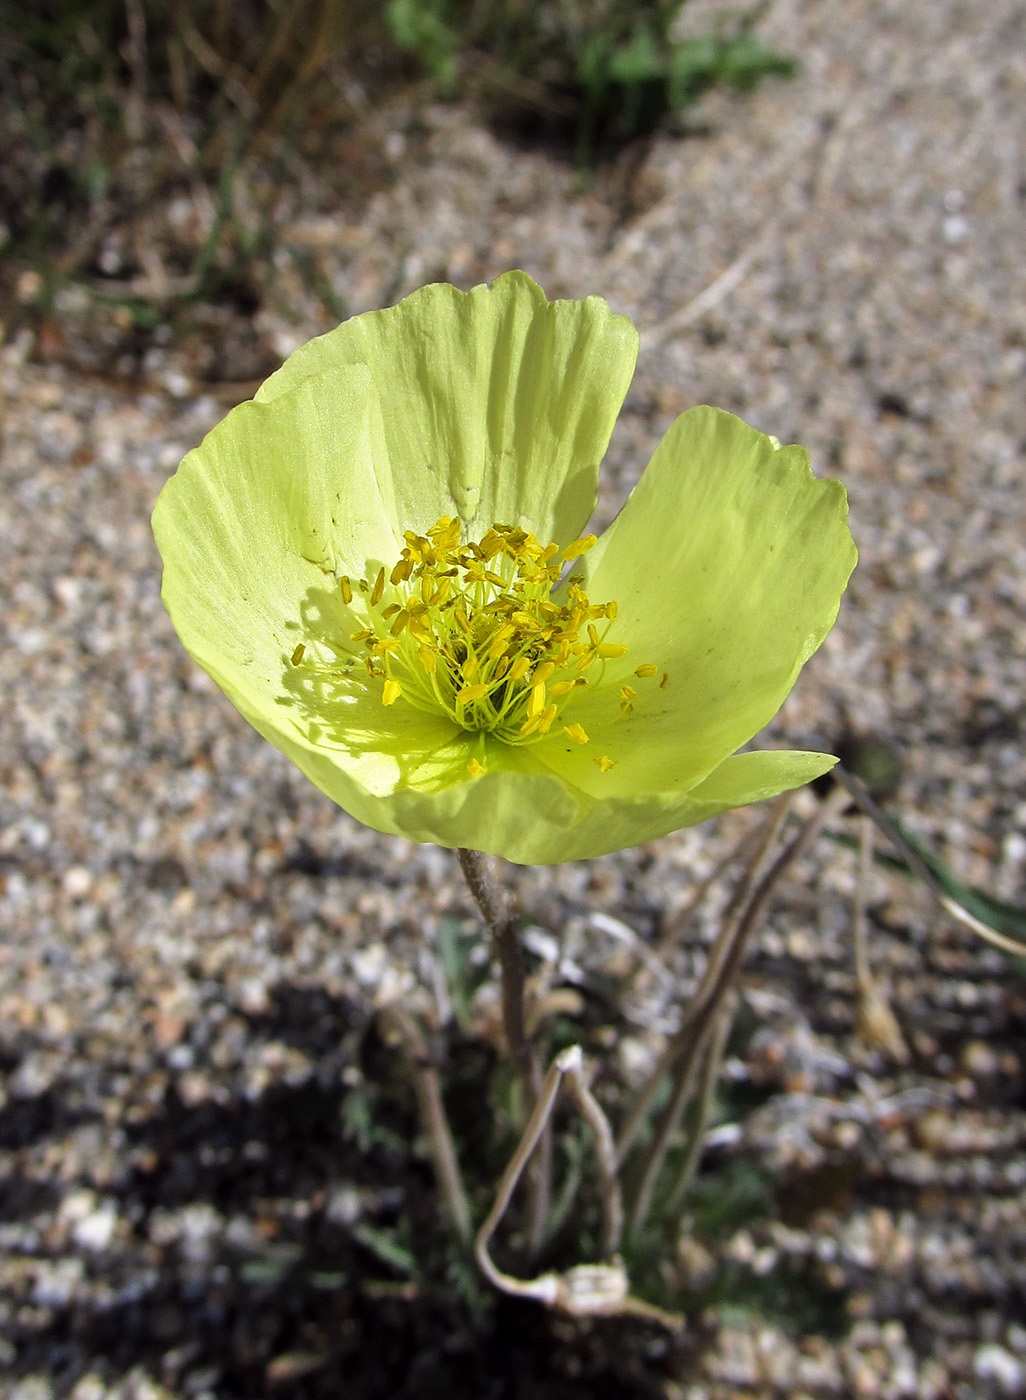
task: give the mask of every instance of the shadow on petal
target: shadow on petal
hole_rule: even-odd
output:
[[[288,633],[302,639],[304,653],[297,662],[283,655],[279,704],[289,710],[292,726],[307,745],[327,756],[335,756],[340,768],[346,768],[346,758],[358,759],[372,754],[388,761],[394,773],[394,786],[429,793],[468,779],[467,764],[480,744],[479,737],[456,726],[448,715],[420,710],[403,700],[387,707],[382,702],[382,680],[369,674],[360,645],[350,640],[352,633],[361,630],[365,621],[352,606],[345,605],[337,588],[311,586],[300,601],[299,622],[286,624]],[[366,569],[371,580],[380,566],[371,560]]]

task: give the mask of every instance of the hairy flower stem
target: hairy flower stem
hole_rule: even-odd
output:
[[[542,1077],[538,1060],[527,1035],[525,1008],[525,969],[523,951],[509,904],[490,877],[484,854],[461,847],[456,854],[471,893],[488,930],[499,965],[504,1034],[511,1058],[523,1085],[528,1113],[537,1105],[542,1086]],[[544,1238],[549,1206],[551,1169],[551,1131],[545,1122],[529,1177],[531,1190],[527,1247],[532,1257],[538,1253]]]
[[[461,868],[475,902],[489,932],[500,969],[503,1026],[509,1052],[517,1069],[529,1090],[532,1101],[537,1097],[537,1085],[533,1084],[535,1076],[535,1063],[526,1031],[525,1010],[525,968],[522,948],[508,904],[489,876],[485,857],[479,852],[460,848],[457,853]]]
[[[691,1091],[695,1067],[725,998],[735,981],[752,936],[761,924],[777,884],[794,860],[804,853],[829,819],[845,807],[849,800],[847,792],[837,787],[819,807],[812,817],[778,856],[751,894],[726,940],[718,948],[714,979],[703,997],[702,988],[689,1009],[681,1029],[687,1037],[674,1068],[674,1091],[661,1116],[643,1162],[630,1220],[630,1234],[636,1237],[648,1218],[658,1177],[662,1169],[672,1136]]]

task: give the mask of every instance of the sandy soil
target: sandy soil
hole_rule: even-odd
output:
[[[863,1044],[855,1025],[851,944],[852,856],[836,843],[820,849],[781,898],[744,984],[748,1029],[729,1060],[723,1116],[703,1177],[755,1164],[769,1182],[775,1209],[706,1244],[686,1237],[679,1254],[695,1285],[720,1265],[759,1312],[707,1308],[677,1340],[618,1323],[574,1330],[523,1309],[501,1310],[477,1333],[459,1308],[434,1302],[374,1245],[405,1213],[423,1224],[426,1170],[401,1167],[381,1140],[360,1151],[353,1106],[367,1082],[367,1023],[375,1002],[400,990],[437,1017],[439,939],[475,927],[449,855],[376,836],[337,811],[250,730],[183,653],[163,611],[148,514],[164,479],[259,367],[328,324],[324,300],[284,257],[258,311],[213,358],[172,342],[147,350],[142,385],[49,363],[29,333],[4,346],[0,590],[3,600],[0,875],[0,1190],[0,1393],[12,1400],[230,1400],[258,1395],[519,1396],[997,1397],[1026,1394],[1026,1085],[1023,969],[951,926],[905,880],[879,868],[871,888],[872,955],[912,1052],[904,1066]],[[519,265],[554,295],[601,294],[643,328],[643,353],[605,471],[598,521],[608,522],[673,415],[694,402],[714,402],[811,451],[817,469],[847,482],[861,561],[835,630],[762,742],[825,748],[850,735],[887,740],[901,769],[896,810],[965,879],[1026,905],[1022,732],[1026,683],[1026,14],[1017,2],[780,0],[763,34],[803,63],[797,80],[703,101],[684,136],[665,134],[582,183],[551,155],[509,147],[461,107],[387,107],[363,133],[387,174],[365,189],[347,166],[291,193],[278,233],[350,313],[385,304],[430,279],[469,285]],[[530,918],[564,940],[534,938],[534,967],[559,982],[570,958],[590,992],[618,981],[631,1017],[622,1069],[645,1065],[669,1010],[635,940],[648,941],[677,980],[693,977],[712,923],[675,917],[749,819],[743,814],[584,866],[508,873]]]

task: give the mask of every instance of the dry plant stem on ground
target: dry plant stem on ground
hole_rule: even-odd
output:
[[[853,915],[853,925],[856,979],[860,994],[866,994],[872,987],[873,981],[868,952],[868,936],[866,914],[866,892],[871,872],[873,827],[871,819],[863,813],[858,820],[858,858]]]
[[[750,939],[761,923],[777,884],[792,862],[805,852],[830,818],[848,803],[848,793],[836,788],[774,862],[752,892],[736,922],[726,930],[710,958],[711,980],[706,989],[704,978],[677,1037],[684,1037],[674,1069],[674,1087],[644,1158],[630,1216],[629,1231],[635,1235],[644,1227],[670,1142],[689,1099],[700,1057],[725,999],[736,979]]]
[[[521,1080],[528,1110],[536,1106],[542,1091],[542,1078],[537,1056],[527,1035],[525,1013],[525,972],[523,951],[509,903],[489,875],[486,856],[479,852],[460,848],[456,854],[471,893],[488,930],[499,965],[503,1024],[507,1048]],[[527,1249],[532,1256],[537,1254],[543,1241],[548,1217],[551,1171],[551,1136],[546,1116],[542,1123],[540,1142],[532,1167]]]
[[[475,1256],[481,1269],[494,1286],[511,1295],[533,1298],[548,1303],[555,1302],[549,1274],[538,1280],[518,1280],[497,1269],[490,1257],[488,1246],[493,1235],[504,1216],[521,1175],[546,1131],[552,1109],[562,1078],[571,1064],[571,1052],[567,1051],[556,1058],[545,1076],[518,1145],[498,1184],[494,1203],[475,1240]],[[576,1053],[575,1065],[580,1059],[580,1048],[573,1047]]]
[[[743,865],[746,877],[750,876],[768,845],[769,821],[753,826],[723,858],[718,860],[706,876],[696,882],[684,905],[668,919],[654,950],[657,956],[662,957],[687,933],[693,918],[711,890],[722,885],[730,871],[739,864]],[[742,879],[724,912],[724,921],[737,906],[746,889]]]
[[[1026,944],[1003,934],[972,914],[946,891],[919,854],[875,800],[865,786],[850,772],[838,764],[833,771],[836,778],[847,790],[850,796],[886,837],[914,874],[924,883],[940,904],[955,920],[976,933],[987,942],[1005,952],[1018,957],[1026,956]]]
[[[568,1074],[570,1090],[595,1139],[604,1216],[604,1249],[611,1256],[619,1245],[624,1219],[619,1174],[665,1075],[672,1075],[671,1093],[642,1160],[630,1212],[629,1231],[635,1237],[645,1226],[669,1148],[688,1106],[698,1092],[690,1143],[670,1193],[676,1204],[687,1190],[698,1160],[733,1014],[730,996],[751,938],[761,924],[778,882],[830,819],[850,801],[846,788],[836,788],[765,872],[764,862],[785,821],[790,804],[790,793],[778,798],[755,842],[743,842],[745,862],[742,875],[725,911],[723,923],[702,978],[677,1030],[635,1103],[615,1144],[603,1111],[590,1092],[579,1065],[555,1061],[543,1081],[536,1054],[527,1036],[524,1000],[525,976],[522,950],[508,904],[489,878],[484,855],[464,849],[458,852],[461,868],[492,938],[500,969],[503,1018],[507,1046],[527,1092],[530,1114],[521,1142],[500,1184],[495,1205],[478,1238],[477,1251],[484,1272],[496,1283],[494,1266],[485,1263],[488,1241],[504,1214],[518,1179],[530,1161],[532,1166],[529,1247],[535,1254],[544,1238],[551,1171],[550,1115],[562,1077]]]
[[[443,1103],[438,1072],[431,1063],[428,1049],[420,1030],[411,1017],[399,1005],[391,1004],[380,1013],[383,1029],[394,1032],[402,1042],[410,1064],[422,1122],[427,1138],[437,1182],[456,1234],[462,1244],[469,1245],[473,1235],[470,1209],[451,1132]]]
[[[485,1276],[495,1287],[512,1296],[530,1298],[575,1317],[633,1315],[677,1331],[685,1319],[630,1295],[627,1271],[615,1251],[622,1224],[622,1208],[613,1153],[612,1134],[601,1107],[589,1092],[581,1048],[575,1044],[556,1056],[542,1082],[541,1091],[519,1143],[499,1182],[494,1203],[475,1240],[475,1256]],[[560,1274],[551,1270],[531,1279],[519,1279],[498,1269],[489,1255],[489,1244],[508,1207],[519,1179],[543,1135],[564,1079],[580,1112],[592,1129],[599,1161],[607,1263],[577,1265]]]
[[[715,1025],[702,1066],[698,1087],[698,1099],[694,1121],[691,1127],[686,1151],[668,1198],[670,1209],[680,1206],[689,1190],[700,1159],[715,1100],[715,1092],[737,1007],[737,996],[730,996]]]
[[[853,917],[853,933],[857,998],[857,1024],[861,1035],[867,1044],[885,1051],[898,1063],[906,1064],[911,1056],[899,1025],[882,988],[871,972],[868,943],[869,937],[866,910],[866,896],[872,869],[874,825],[869,815],[861,814],[858,818],[858,849]]]
[[[490,934],[500,969],[505,1040],[527,1096],[528,1115],[521,1139],[499,1183],[494,1204],[473,1245],[484,1275],[501,1291],[536,1300],[578,1316],[639,1310],[649,1307],[629,1297],[627,1276],[616,1256],[625,1223],[619,1174],[663,1080],[671,1074],[671,1092],[643,1158],[630,1212],[629,1231],[635,1238],[646,1224],[669,1149],[690,1102],[696,1101],[687,1147],[666,1200],[675,1209],[686,1194],[696,1170],[737,1003],[734,987],[748,946],[763,921],[779,881],[853,795],[868,814],[860,819],[859,864],[854,916],[857,977],[862,994],[873,987],[866,948],[865,891],[872,855],[871,818],[894,840],[890,824],[854,778],[842,772],[842,780],[766,869],[767,857],[787,818],[792,794],[779,797],[755,839],[747,835],[731,859],[743,861],[743,872],[727,905],[703,975],[675,1033],[628,1115],[617,1144],[602,1108],[592,1094],[578,1046],[558,1055],[543,1078],[527,1029],[523,952],[508,902],[489,876],[484,855],[464,849],[457,854],[469,887]],[[501,1272],[493,1263],[487,1249],[526,1167],[532,1167],[529,1243],[533,1254],[541,1247],[547,1220],[551,1164],[550,1119],[563,1079],[579,1111],[588,1124],[594,1141],[603,1214],[603,1254],[610,1264],[582,1265],[562,1275],[547,1273],[526,1281]],[[399,1008],[389,1007],[383,1017],[407,1049],[438,1181],[459,1238],[466,1244],[471,1236],[470,1215],[434,1069],[430,1066],[423,1037],[413,1021]],[[911,853],[898,835],[896,843],[904,855]]]
[[[608,1258],[613,1256],[619,1247],[623,1228],[623,1204],[612,1132],[608,1120],[599,1103],[592,1094],[583,1070],[575,1067],[568,1076],[568,1085],[578,1109],[589,1125],[592,1131],[599,1170],[599,1185],[603,1210],[603,1255]]]
[[[660,1084],[692,1043],[694,1020],[714,989],[732,938],[737,928],[735,916],[748,897],[765,858],[784,821],[791,799],[789,794],[784,794],[775,802],[765,823],[753,833],[744,838],[737,849],[720,867],[720,872],[737,859],[744,859],[743,872],[723,914],[720,931],[710,952],[705,971],[678,1030],[666,1047],[655,1068],[642,1088],[621,1131],[617,1147],[617,1161],[623,1164],[647,1115]],[[695,899],[689,907],[694,911],[699,901]]]

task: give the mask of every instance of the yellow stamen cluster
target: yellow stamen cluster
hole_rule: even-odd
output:
[[[541,545],[533,534],[512,525],[495,524],[479,542],[460,543],[461,521],[444,516],[423,536],[407,530],[402,555],[388,574],[384,567],[367,580],[340,579],[341,598],[366,624],[350,635],[350,642],[362,646],[367,672],[382,683],[381,700],[387,707],[402,698],[422,710],[447,712],[463,729],[490,734],[511,745],[536,741],[560,725],[571,742],[586,745],[590,737],[580,723],[562,723],[562,712],[574,694],[601,673],[603,662],[626,654],[627,646],[605,640],[618,611],[615,601],[592,605],[583,588],[583,575],[570,576],[556,599],[552,595],[566,561],[578,558],[596,542],[589,534],[560,550],[557,544]],[[621,710],[628,712],[635,692],[626,686],[621,692]],[[656,675],[655,666],[638,667],[637,675]],[[605,772],[610,760],[597,760]]]

